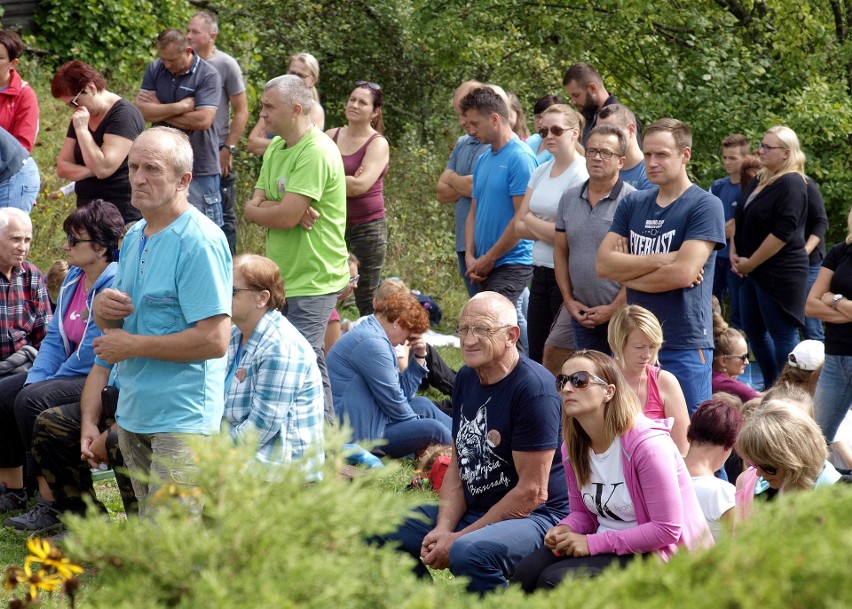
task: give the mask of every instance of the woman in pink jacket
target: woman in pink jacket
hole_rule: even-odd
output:
[[[543,547],[525,558],[519,565],[513,578],[527,593],[539,588],[552,588],[568,575],[596,575],[611,564],[624,565],[639,555],[656,554],[667,561],[681,545],[689,549],[713,544],[712,538],[697,500],[690,475],[677,448],[671,439],[665,422],[654,421],[644,416],[634,392],[630,391],[619,368],[610,357],[595,351],[577,351],[569,357],[557,378],[557,388],[562,398],[565,469],[571,513],[545,535]]]

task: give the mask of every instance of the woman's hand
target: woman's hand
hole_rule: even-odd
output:
[[[588,545],[587,536],[569,532],[561,542],[557,544],[554,553],[556,555],[581,557],[590,555]]]
[[[411,352],[413,352],[416,357],[422,360],[426,358],[428,348],[422,334],[413,334],[409,336],[408,343]]]
[[[834,303],[833,301],[835,294],[831,292],[825,292],[820,298],[821,302],[826,305],[834,309]]]
[[[754,268],[750,266],[749,258],[732,255],[730,259],[731,264],[731,268],[735,274],[736,274],[741,278],[743,278]]]
[[[547,532],[544,538],[544,546],[551,550],[557,557],[562,554],[557,551],[557,547],[563,544],[569,535],[573,534],[570,528],[566,525],[556,525]]]
[[[72,123],[76,132],[78,133],[84,130],[88,131],[90,114],[87,108],[83,106],[78,106],[75,110],[72,117]]]

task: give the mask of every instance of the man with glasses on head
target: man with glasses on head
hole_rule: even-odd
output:
[[[423,506],[415,511],[427,521],[412,518],[385,541],[401,543],[401,549],[419,560],[414,572],[428,578],[428,569],[450,569],[455,576],[469,577],[468,591],[483,593],[506,585],[516,566],[525,555],[542,546],[544,534],[567,513],[567,490],[560,452],[561,407],[554,377],[537,363],[520,355],[516,346],[520,334],[514,304],[496,292],[482,292],[473,297],[462,310],[457,330],[465,365],[458,373],[453,395],[453,455],[440,492],[440,506]]]
[[[336,144],[313,124],[310,114],[315,103],[309,87],[297,75],[283,75],[266,82],[261,99],[261,115],[267,131],[276,135],[267,150],[253,196],[246,206],[244,214],[246,220],[267,228],[266,256],[279,264],[288,295],[283,313],[313,347],[322,376],[325,393],[325,419],[332,425],[335,420],[331,391],[323,348],[328,320],[338,296],[350,279],[345,233],[346,225],[346,185],[343,161]]]
[[[625,154],[626,159],[619,175],[623,181],[638,190],[645,190],[655,187],[647,178],[645,169],[644,156],[638,141],[638,123],[633,112],[624,105],[617,103],[613,103],[602,108],[597,117],[597,125],[612,125],[622,130],[626,136],[627,142]]]
[[[623,198],[637,189],[620,178],[620,170],[625,161],[627,143],[624,131],[610,125],[599,125],[590,133],[585,151],[589,179],[583,183],[569,188],[561,197],[556,218],[556,235],[554,243],[554,271],[564,302],[547,340],[545,361],[551,371],[558,371],[573,347],[561,338],[567,335],[566,325],[571,324],[576,348],[609,352],[607,337],[609,319],[626,302],[625,290],[615,281],[599,278],[595,270],[597,251],[610,228],[614,214]]]
[[[596,267],[599,277],[619,282],[627,288],[627,304],[639,304],[654,313],[665,330],[665,344],[658,354],[662,368],[674,374],[682,387],[690,414],[712,396],[711,379],[714,343],[711,304],[715,251],[725,246],[724,217],[721,200],[691,183],[685,168],[691,157],[692,135],[689,126],[677,119],[663,118],[646,128],[643,146],[648,177],[657,188],[631,193],[618,206],[610,229],[599,249]]]
[[[218,25],[215,17],[205,12],[198,12],[190,19],[187,30],[187,41],[196,54],[218,71],[222,84],[219,103],[214,120],[218,137],[218,155],[221,174],[220,181],[220,189],[223,218],[223,227],[232,255],[236,253],[236,218],[234,212],[234,204],[237,175],[233,172],[233,162],[237,149],[237,145],[245,130],[249,116],[245,84],[240,67],[234,58],[215,47],[218,33]],[[233,107],[233,118],[229,116]]]
[[[215,119],[220,100],[222,84],[218,71],[193,51],[182,31],[168,28],[160,33],[156,41],[159,58],[148,65],[135,103],[145,119],[154,126],[163,125],[178,129],[187,134],[192,145],[193,158],[192,179],[187,198],[191,204],[221,227],[223,223],[220,187],[220,172],[217,129]]]

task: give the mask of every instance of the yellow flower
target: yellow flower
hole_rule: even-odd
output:
[[[43,590],[46,592],[51,593],[62,588],[63,582],[62,576],[58,573],[44,575],[44,569],[37,572],[32,571],[29,563],[25,559],[24,571],[26,578],[25,582],[29,587],[28,595],[31,601],[35,601],[38,597],[38,591]]]
[[[14,590],[18,584],[26,580],[24,572],[20,567],[14,566],[9,566],[6,571],[4,579],[4,587],[8,590]]]
[[[27,539],[27,546],[31,554],[25,558],[24,567],[28,568],[29,564],[33,562],[42,563],[46,568],[54,570],[60,576],[62,580],[68,579],[77,574],[83,573],[84,569],[80,566],[73,563],[64,555],[60,549],[54,546],[46,539],[34,538]]]

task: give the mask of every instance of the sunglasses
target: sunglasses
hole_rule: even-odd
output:
[[[748,354],[744,354],[742,355],[724,355],[720,356],[726,359],[732,359],[739,360],[743,363],[747,363],[749,358]]]
[[[361,87],[366,86],[372,90],[381,91],[381,86],[377,83],[364,80],[360,80],[355,82],[355,87]]]
[[[543,139],[547,137],[548,133],[552,133],[555,137],[559,137],[569,130],[569,129],[556,126],[551,126],[550,128],[544,127],[538,130],[538,133]]]
[[[70,247],[74,247],[79,243],[94,243],[95,241],[91,239],[82,239],[71,233],[66,233],[66,240]]]
[[[72,100],[70,100],[67,104],[68,107],[76,109],[79,105],[78,101],[77,100],[81,94],[86,90],[82,89]]]
[[[591,373],[586,371],[579,371],[570,375],[560,374],[556,376],[556,388],[560,393],[564,388],[569,382],[575,389],[587,389],[590,383],[599,384],[603,386],[609,386],[607,382]]]

